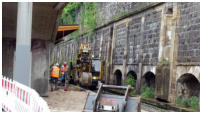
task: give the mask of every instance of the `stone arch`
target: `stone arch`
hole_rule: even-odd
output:
[[[200,83],[200,66],[188,66],[186,67],[182,66],[178,66],[176,70],[177,71],[179,72],[176,72],[177,77],[176,78],[178,79],[184,74],[188,73],[194,75],[198,80]]]
[[[177,79],[177,96],[181,97],[182,98],[188,98],[192,96],[195,96],[200,97],[200,83],[198,79],[193,74],[189,73],[186,73],[184,74]]]
[[[155,90],[155,79],[156,77],[153,72],[149,71],[147,72],[143,75],[141,83],[143,83],[140,85],[144,86],[142,85],[146,85],[154,90]]]
[[[120,69],[116,70],[114,74],[115,78],[115,84],[117,85],[121,85],[122,83],[122,74],[120,70],[118,70]]]
[[[133,71],[129,71],[127,74],[127,76],[132,75],[136,81],[137,79],[137,74]]]

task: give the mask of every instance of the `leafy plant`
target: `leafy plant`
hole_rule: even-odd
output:
[[[177,105],[181,105],[181,99],[178,95],[176,98],[176,103]]]
[[[192,96],[189,100],[189,105],[190,105],[192,109],[199,110],[200,107],[199,102],[199,98],[195,96]]]
[[[160,64],[164,65],[168,65],[169,63],[169,61],[167,60],[163,60],[159,62]]]
[[[83,3],[79,2],[72,2],[68,3],[68,4],[63,10],[60,22],[60,25],[75,24],[76,24],[76,19],[75,21],[76,17],[76,16],[79,11],[79,10]]]
[[[132,75],[130,74],[129,74],[126,79],[124,85],[126,86],[131,85],[129,86],[135,87],[136,85],[136,81]],[[135,89],[133,90],[128,94],[132,95],[136,95],[136,90]]]
[[[184,98],[183,100],[182,98],[182,104],[181,105],[185,107],[190,107],[189,104],[189,99]]]
[[[78,37],[80,37],[78,36],[84,33],[87,33],[88,37],[90,40],[92,39],[94,34],[94,30],[96,27],[96,19],[97,3],[93,2],[70,2],[64,9],[61,17],[60,24],[60,25],[75,24],[79,24],[76,21],[77,14],[80,12],[81,12],[81,21],[79,26],[79,30],[76,31],[70,34],[69,36],[74,39]],[[77,39],[74,41],[78,41],[78,39]]]
[[[153,90],[145,85],[141,88],[141,97],[146,98],[154,98],[154,94]]]
[[[143,85],[141,88],[140,92],[143,93],[144,93],[147,87],[146,85]]]
[[[136,95],[136,90],[135,89],[133,90],[128,94],[132,95]]]
[[[199,98],[195,96],[189,97],[191,98],[182,98],[182,99],[178,96],[176,99],[176,104],[182,106],[186,107],[187,108],[191,108],[195,110],[199,110],[200,105],[199,104]]]
[[[136,82],[134,78],[131,74],[129,74],[126,79],[124,84],[125,86],[130,85],[133,87],[137,86],[136,85]]]

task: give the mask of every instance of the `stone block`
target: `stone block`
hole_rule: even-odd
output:
[[[195,56],[197,57],[192,57],[191,60],[191,62],[200,62],[200,56]]]

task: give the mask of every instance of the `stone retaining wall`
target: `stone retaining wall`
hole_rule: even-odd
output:
[[[132,72],[137,75],[137,83],[136,87],[137,91],[140,90],[141,86],[140,84],[144,74],[151,72],[156,75],[156,68],[159,63],[164,62],[168,62],[170,69],[170,76],[167,76],[171,79],[163,79],[168,81],[163,85],[168,87],[169,94],[167,98],[164,99],[174,103],[177,95],[177,81],[179,77],[183,75],[178,76],[180,73],[176,69],[180,70],[178,66],[181,65],[185,69],[189,68],[193,66],[200,67],[200,32],[200,7],[200,3],[159,3],[146,8],[141,10],[134,11],[128,15],[119,18],[118,20],[112,21],[105,25],[100,27],[95,30],[95,34],[91,41],[87,34],[84,34],[77,38],[77,40],[72,40],[62,42],[56,45],[52,54],[52,58],[51,63],[52,63],[74,60],[76,56],[80,42],[90,42],[91,48],[91,54],[97,58],[101,58],[104,62],[104,73],[103,80],[108,84],[116,84],[116,80],[117,75],[116,71],[120,71],[119,75],[121,75],[121,83],[123,84],[126,77],[129,72]],[[200,77],[199,73],[194,74],[192,73],[198,80]],[[163,96],[167,93],[162,93]]]

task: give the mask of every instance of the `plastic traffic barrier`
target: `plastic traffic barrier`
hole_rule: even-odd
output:
[[[2,106],[2,111],[11,112],[49,112],[50,110],[45,100],[39,96],[39,94],[33,89],[18,82],[14,80],[12,80],[8,78],[1,76],[2,82],[1,86],[2,84],[1,90],[2,96],[1,100]]]

